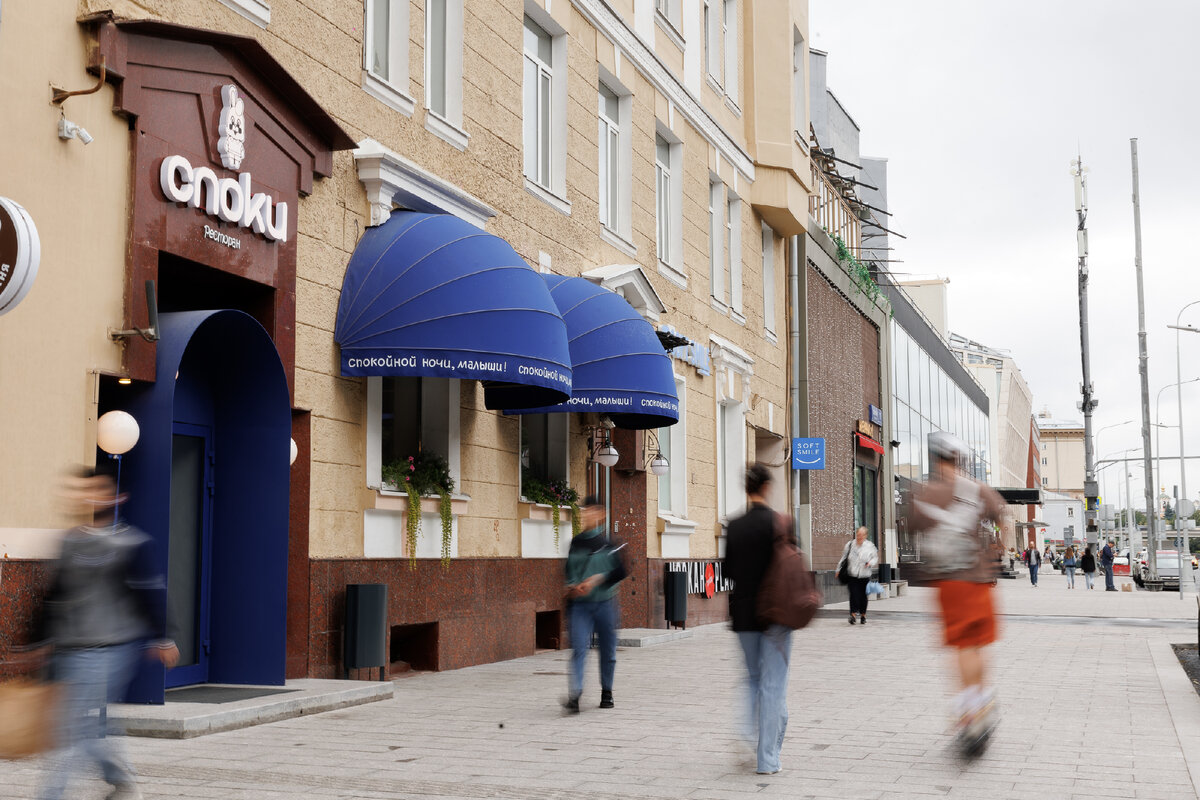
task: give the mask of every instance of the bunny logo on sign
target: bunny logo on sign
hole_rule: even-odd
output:
[[[217,146],[223,164],[227,169],[237,170],[245,156],[245,105],[239,94],[238,88],[234,85],[225,85],[221,91],[223,105],[219,122],[220,137]]]

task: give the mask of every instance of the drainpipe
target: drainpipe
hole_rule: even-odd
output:
[[[800,256],[805,236],[792,236],[790,240],[788,263],[789,332],[790,426],[792,437],[808,437],[808,373],[806,325],[807,317],[807,282],[802,279],[801,267],[806,261]],[[801,548],[812,557],[812,528],[809,474],[807,470],[790,470],[791,482],[792,511],[796,535]],[[791,449],[789,444],[789,461]]]

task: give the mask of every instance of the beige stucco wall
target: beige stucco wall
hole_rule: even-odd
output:
[[[111,89],[68,102],[67,113],[97,136],[89,148],[56,139],[46,83],[87,84],[83,63],[86,43],[74,17],[111,8],[120,16],[156,19],[250,36],[258,40],[357,142],[369,137],[490,205],[499,213],[487,225],[535,267],[545,252],[555,273],[574,275],[605,264],[640,264],[667,308],[660,321],[704,345],[714,333],[750,354],[754,362],[748,387],[732,380],[734,397],[746,406],[748,451],[753,449],[755,426],[786,436],[786,255],[782,241],[776,242],[774,284],[777,342],[764,335],[761,236],[749,182],[625,59],[619,77],[633,95],[632,256],[601,238],[597,204],[596,94],[599,62],[616,72],[617,51],[570,2],[553,2],[552,17],[569,32],[566,198],[572,205],[568,216],[525,190],[522,172],[521,84],[522,2],[465,0],[462,127],[471,138],[463,153],[425,129],[423,102],[423,3],[415,0],[410,9],[409,95],[418,101],[410,119],[362,90],[362,3],[315,4],[298,0],[271,0],[271,23],[263,30],[218,2],[62,0],[53,3],[5,3],[0,38],[5,100],[24,111],[8,117],[33,155],[0,165],[0,192],[25,204],[41,227],[45,251],[38,286],[18,311],[0,319],[0,336],[19,328],[26,349],[0,348],[0,394],[5,406],[47,421],[49,431],[6,422],[1,430],[3,451],[27,453],[34,467],[0,483],[0,526],[50,526],[46,485],[56,469],[91,452],[85,429],[89,395],[87,369],[117,369],[120,355],[103,330],[120,322],[129,157],[125,124],[111,113]],[[347,557],[363,555],[363,513],[380,500],[366,485],[366,381],[340,377],[333,330],[344,267],[370,218],[367,200],[350,152],[335,153],[333,173],[299,203],[297,248],[296,405],[312,411],[310,556]],[[517,419],[484,409],[479,383],[461,385],[461,492],[471,497],[457,533],[459,556],[520,556]],[[717,555],[715,425],[719,375],[703,377],[677,360],[676,372],[686,376],[688,457],[687,470],[688,517],[698,523],[690,544],[693,558]],[[707,184],[712,171],[743,198],[741,224],[745,323],[709,304]],[[671,120],[683,152],[684,289],[660,275],[655,254],[654,124]],[[706,84],[701,102],[744,153],[756,149],[747,135],[745,109],[733,109]],[[571,479],[583,489],[586,447],[580,417],[572,415]],[[770,108],[764,85],[748,98],[746,59],[740,58],[738,103]],[[680,78],[683,60],[674,44],[659,36],[654,49]],[[647,529],[656,529],[657,481],[648,474]],[[807,39],[806,3],[777,3],[802,26]],[[76,173],[72,181],[39,179],[45,163]],[[740,3],[739,39],[745,47],[753,32]],[[614,4],[633,28],[631,2]],[[779,81],[780,101],[787,105],[791,86]],[[647,555],[658,555],[658,538],[651,532]],[[62,334],[56,320],[81,320]],[[683,0],[684,13],[700,14],[699,5]],[[46,40],[68,42],[65,48],[45,47]]]
[[[50,105],[51,85],[73,90],[91,87],[97,80],[85,71],[86,40],[75,20],[75,0],[4,3],[0,20],[0,92],[4,105],[0,134],[5,155],[0,161],[0,194],[24,206],[36,223],[41,243],[41,261],[35,285],[19,307],[0,318],[0,452],[5,456],[0,478],[0,545],[7,556],[43,555],[44,530],[65,524],[53,494],[64,469],[94,458],[95,371],[114,372],[120,368],[120,348],[108,339],[107,328],[123,326],[122,282],[128,214],[129,133],[126,124],[111,113],[113,91],[107,85],[95,94],[67,99],[62,112],[95,137],[91,145],[57,138],[60,109]]]

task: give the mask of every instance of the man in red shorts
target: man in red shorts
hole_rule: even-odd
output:
[[[910,528],[921,533],[921,559],[930,576],[935,578],[943,621],[945,644],[956,649],[961,689],[955,700],[960,745],[968,756],[979,755],[995,723],[994,692],[985,684],[985,665],[982,648],[996,639],[996,623],[991,593],[996,567],[988,547],[1004,506],[1002,498],[993,490],[961,473],[958,463],[968,455],[962,442],[952,435],[940,432],[929,436],[931,481],[917,491],[910,510]]]

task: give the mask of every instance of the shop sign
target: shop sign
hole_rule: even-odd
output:
[[[732,581],[722,575],[722,562],[686,561],[667,562],[667,571],[674,573],[687,573],[687,593],[711,598],[718,592],[729,592],[732,588]]]
[[[881,440],[880,427],[878,424],[865,420],[856,420],[856,428],[857,432],[872,439]]]
[[[28,293],[35,279],[40,261],[40,239],[35,225],[30,215],[21,205],[9,199],[0,197],[0,316],[16,307]]]
[[[668,325],[660,325],[659,330],[688,340],[688,344],[677,347],[670,351],[671,357],[677,359],[694,366],[699,375],[706,376],[711,375],[711,364],[709,348],[682,335],[672,327]]]
[[[792,469],[799,470],[825,470],[825,438],[792,438]]]
[[[173,155],[163,159],[160,168],[160,188],[169,201],[203,209],[208,215],[242,228],[247,228],[271,241],[287,241],[288,208],[285,202],[275,203],[272,195],[252,190],[252,175],[248,172],[239,172],[236,179],[218,177],[214,170],[206,166],[194,167],[183,155]],[[244,104],[235,85],[227,85],[222,88],[223,109],[221,113],[217,146],[224,168],[237,170],[245,157],[245,137],[246,129]]]
[[[879,407],[869,404],[868,407],[868,420],[873,424],[880,426],[883,424],[883,418],[882,411]]]

